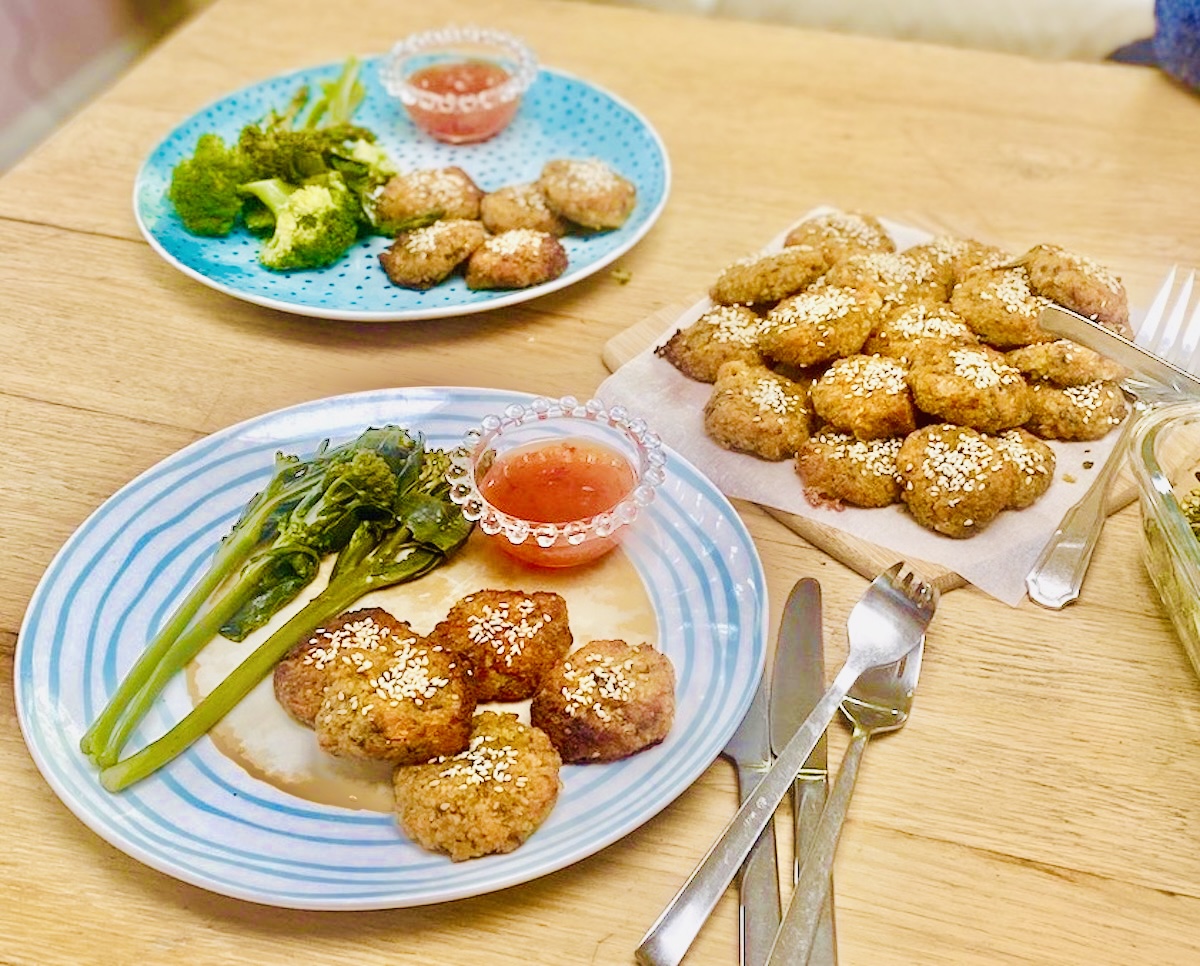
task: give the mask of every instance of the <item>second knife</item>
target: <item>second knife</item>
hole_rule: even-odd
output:
[[[821,592],[817,580],[805,577],[795,585],[785,605],[778,638],[771,680],[769,717],[772,750],[777,753],[786,745],[825,692],[823,649]],[[797,879],[807,842],[818,824],[825,800],[827,784],[827,739],[822,735],[793,785],[794,851],[792,881]],[[835,966],[836,946],[833,910],[833,892],[831,887],[819,923],[809,966]]]

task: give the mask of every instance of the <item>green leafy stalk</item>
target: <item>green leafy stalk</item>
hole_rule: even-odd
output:
[[[395,508],[400,524],[389,529],[381,521],[362,522],[336,560],[327,587],[260,645],[186,716],[162,737],[130,756],[102,770],[100,778],[105,789],[117,792],[158,771],[204,735],[264,679],[297,642],[348,608],[367,593],[417,579],[442,564],[461,548],[473,528],[449,500],[444,475],[447,461],[443,452],[428,453],[415,486],[400,495]]]
[[[148,645],[81,740],[81,750],[102,764],[115,760],[125,740],[166,682],[192,658],[198,649],[226,626],[243,635],[264,622],[314,578],[320,557],[342,547],[363,518],[391,517],[396,496],[420,471],[423,447],[400,427],[370,428],[351,442],[330,450],[326,440],[309,461],[277,453],[274,475],[265,488],[252,499],[218,549],[208,569]],[[232,576],[239,575],[232,585],[213,599]],[[197,618],[206,603],[210,606]]]

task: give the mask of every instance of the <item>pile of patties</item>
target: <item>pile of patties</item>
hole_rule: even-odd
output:
[[[599,159],[554,159],[545,164],[537,181],[507,186],[486,194],[462,168],[455,166],[410,171],[390,178],[375,201],[377,215],[388,224],[431,222],[413,230],[400,232],[379,259],[390,280],[398,286],[418,290],[431,289],[461,269],[471,290],[522,289],[552,281],[566,270],[569,258],[559,238],[569,234],[596,233],[621,228],[636,206],[636,186]]]
[[[1056,463],[1050,440],[1079,441],[1100,439],[1124,419],[1128,407],[1118,381],[1125,371],[1089,349],[1051,335],[1038,326],[1042,306],[1052,300],[1130,337],[1128,299],[1119,278],[1087,258],[1053,245],[1038,245],[1019,256],[971,239],[942,236],[899,252],[878,219],[863,213],[833,212],[808,218],[790,231],[780,251],[748,257],[726,267],[709,290],[713,307],[654,350],[690,378],[714,385],[703,412],[705,431],[718,445],[769,460],[793,460],[807,497],[814,505],[880,507],[901,503],[921,525],[949,537],[970,537],[984,530],[1002,511],[1030,506],[1050,487]]]
[[[346,613],[295,647],[274,671],[275,697],[294,719],[314,730],[320,748],[338,757],[392,764],[397,821],[414,843],[459,860],[516,849],[543,823],[558,800],[561,764],[607,762],[625,758],[664,740],[674,721],[675,672],[668,658],[649,644],[594,640],[574,649],[565,600],[556,593],[488,589],[461,598],[427,637],[381,608],[367,608]],[[529,726],[513,712],[477,709],[483,703],[531,700]]]

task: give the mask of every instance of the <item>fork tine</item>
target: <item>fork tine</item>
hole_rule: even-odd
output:
[[[1153,349],[1160,339],[1166,315],[1165,308],[1175,281],[1177,266],[1172,266],[1167,276],[1154,298],[1139,329],[1136,340],[1144,347]],[[1151,328],[1146,331],[1147,324]]]
[[[1200,367],[1200,301],[1198,301],[1186,325],[1187,329],[1196,333],[1196,344],[1191,355],[1183,366],[1187,371],[1194,374]]]
[[[1189,274],[1185,279],[1174,301],[1167,320],[1164,335],[1164,343],[1161,348],[1155,350],[1159,355],[1169,359],[1178,356],[1178,349],[1180,341],[1184,335],[1184,320],[1191,295],[1194,274]]]

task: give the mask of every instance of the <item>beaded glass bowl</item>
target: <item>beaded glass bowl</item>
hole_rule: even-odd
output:
[[[416,125],[437,140],[455,144],[480,142],[496,135],[512,121],[524,95],[537,76],[539,66],[531,49],[520,39],[506,32],[471,26],[449,26],[409,36],[395,45],[380,67],[381,82],[390,95],[398,99]]]
[[[659,437],[641,419],[632,417],[621,407],[608,408],[597,399],[582,403],[568,396],[557,399],[539,397],[526,404],[511,404],[502,414],[485,416],[480,425],[466,433],[461,444],[452,451],[448,475],[451,499],[506,553],[527,563],[550,567],[574,566],[598,559],[616,546],[625,530],[653,500],[665,477],[665,454]],[[550,507],[548,489],[555,488],[569,503],[582,497],[584,506],[594,494],[593,482],[582,476],[610,457],[623,478],[612,502],[592,509],[596,511],[564,520]],[[510,466],[532,453],[547,453],[539,478],[547,492],[526,492],[511,504],[494,485],[496,468]]]
[[[1185,507],[1200,484],[1194,471],[1200,456],[1200,402],[1183,402],[1162,407],[1143,416],[1135,428],[1131,454],[1133,472],[1138,485],[1143,530],[1142,551],[1145,567],[1197,673],[1200,674],[1200,540],[1185,514]]]

